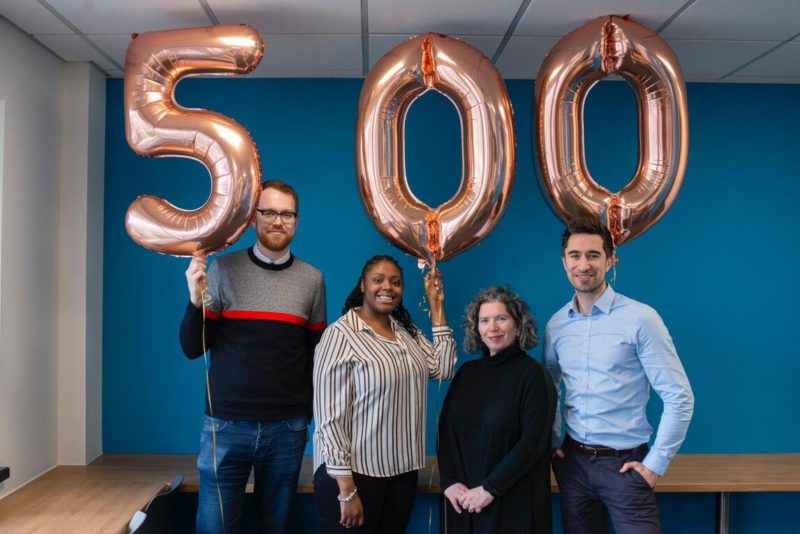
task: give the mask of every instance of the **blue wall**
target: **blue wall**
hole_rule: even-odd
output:
[[[800,190],[796,163],[800,86],[692,84],[688,87],[691,139],[689,165],[683,188],[671,211],[645,234],[621,248],[615,289],[656,307],[669,327],[696,394],[696,413],[682,453],[800,452],[800,427],[793,423],[800,355],[789,326],[790,308],[800,294],[793,270],[800,262],[800,251],[791,231]],[[182,158],[149,159],[136,156],[125,142],[122,80],[108,80],[105,218],[103,436],[105,453],[191,453],[197,450],[204,391],[202,360],[188,361],[181,354],[176,335],[187,297],[183,272],[189,261],[155,254],[135,245],[124,232],[124,211],[137,194],[157,194],[186,209],[199,206],[207,197],[209,180],[202,165]],[[400,256],[373,227],[363,211],[355,180],[353,139],[360,80],[191,79],[181,83],[176,96],[184,106],[208,108],[235,118],[252,132],[261,154],[264,176],[287,179],[297,187],[301,200],[301,218],[293,252],[322,269],[327,279],[329,321],[336,319],[365,259],[378,252]],[[558,256],[561,224],[545,203],[534,174],[530,133],[533,82],[508,81],[517,127],[517,176],[509,208],[493,233],[481,244],[442,264],[450,322],[457,326],[466,303],[478,289],[494,283],[509,283],[530,303],[541,324],[572,295]],[[461,160],[457,113],[443,97],[428,94],[412,106],[407,125],[407,161],[412,190],[428,203],[439,204],[457,190]],[[632,94],[624,83],[601,83],[591,92],[586,109],[587,160],[595,179],[615,190],[628,182],[637,161],[636,109]],[[791,531],[787,510],[800,506],[798,495],[739,496],[733,499],[734,532]],[[713,500],[709,496],[671,495],[660,498],[667,532],[706,532],[713,527]],[[401,256],[407,283],[405,303],[421,325],[428,322],[418,306],[422,282],[413,257]],[[434,453],[433,423],[448,385],[430,384],[428,452]],[[659,400],[653,399],[650,409],[652,424],[658,424]],[[233,248],[248,246],[255,238],[250,231]]]

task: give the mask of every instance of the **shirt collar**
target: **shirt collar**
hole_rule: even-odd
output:
[[[590,311],[590,315],[595,313],[596,310],[607,315],[610,313],[616,294],[611,285],[608,283],[606,289],[593,305]],[[579,314],[577,303],[577,296],[573,296],[573,297],[569,304],[568,315],[572,318],[575,314]]]
[[[355,311],[361,307],[351,308],[348,312],[349,319],[352,326],[355,331],[367,331],[372,333],[373,335],[377,335],[372,327],[363,320]],[[391,329],[396,335],[397,331],[397,321],[393,316],[389,316]]]
[[[268,264],[276,265],[280,265],[286,263],[290,259],[291,255],[290,251],[287,250],[286,254],[277,260],[273,260],[267,257],[259,248],[257,244],[252,247],[252,249],[255,256],[261,261]]]

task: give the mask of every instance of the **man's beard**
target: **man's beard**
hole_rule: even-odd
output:
[[[288,246],[291,241],[291,237],[287,234],[271,235],[267,229],[259,237],[260,243],[268,250],[275,252],[282,251]]]

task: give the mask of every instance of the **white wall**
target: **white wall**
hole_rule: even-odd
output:
[[[100,367],[102,223],[103,124],[105,87],[101,75],[88,66],[67,65],[0,17],[0,99],[6,103],[0,203],[0,382],[0,465],[11,467],[11,478],[0,484],[0,498],[57,464],[62,450],[66,459],[90,458],[100,450]],[[77,87],[87,95],[82,112],[69,109],[76,101],[72,93]],[[59,318],[78,330],[70,331],[59,326]],[[65,190],[71,198],[61,198]]]
[[[101,454],[101,391],[103,188],[104,139],[105,127],[105,76],[88,63],[67,63],[64,67],[62,101],[60,186],[58,311],[59,319],[58,348],[58,464],[86,464]]]

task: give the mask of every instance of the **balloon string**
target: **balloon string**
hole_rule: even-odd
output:
[[[210,418],[214,418],[213,414],[212,399],[210,385],[210,364],[208,350],[206,344],[206,288],[201,289],[202,315],[202,343],[205,365],[205,375],[207,399]],[[211,423],[212,437],[212,448],[214,472],[222,526],[222,530],[225,531],[225,525],[223,504],[218,474],[218,469],[216,435],[216,426],[213,419]]]
[[[422,296],[418,304],[418,308],[422,311],[431,319],[432,317],[430,307],[424,287],[425,281],[426,272],[426,268],[430,268],[430,266],[427,262],[419,261],[418,264],[423,283],[423,289]]]
[[[611,266],[612,264],[612,272],[611,279],[610,283],[612,287],[616,285],[617,271],[617,265],[619,261],[619,256],[618,256],[615,248],[612,253]]]
[[[435,412],[436,446],[437,454],[439,449],[439,433],[440,401],[442,381],[441,372],[437,382],[438,382],[437,391],[435,397]],[[433,486],[434,474],[438,473],[438,454],[434,456],[433,465],[430,472],[428,484],[428,492],[433,493]],[[429,503],[428,534],[431,534],[432,530],[433,503]],[[440,524],[445,521],[445,517],[443,515],[440,519]],[[441,510],[446,511],[446,506],[441,508]],[[444,499],[443,495],[438,498]],[[439,489],[443,492],[444,488]]]
[[[437,380],[438,384],[436,394],[434,399],[436,439],[436,446],[437,452],[439,447],[439,432],[438,434],[439,421],[440,403],[442,380],[441,372]],[[429,477],[428,484],[428,492],[432,494],[434,476],[438,471],[438,456],[435,455]],[[427,314],[430,320],[432,316],[426,292],[424,291],[418,307]],[[423,279],[423,288],[426,272],[426,268],[432,269],[431,265],[426,262],[420,261],[418,265]],[[428,534],[431,534],[432,528],[433,504],[429,504],[428,529]],[[440,521],[444,520],[443,516]]]

